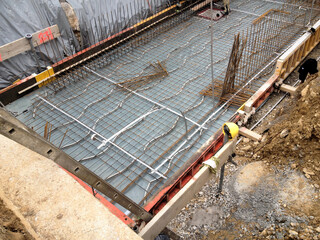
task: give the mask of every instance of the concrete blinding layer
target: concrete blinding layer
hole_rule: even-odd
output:
[[[199,92],[211,83],[210,60],[210,20],[198,17],[191,17],[168,31],[110,61],[107,55],[102,57],[74,72],[60,77],[53,83],[9,105],[8,109],[16,114],[17,118],[43,136],[47,122],[53,126],[49,129],[48,140],[61,149],[130,198],[141,205],[151,198],[161,187],[192,155],[211,136],[234,114],[237,108],[226,105],[208,120],[208,116],[217,109],[217,100],[200,95]],[[214,79],[223,81],[233,40],[234,34],[246,30],[257,17],[277,5],[283,6],[272,1],[234,1],[231,6],[232,14],[214,23],[213,31],[214,39],[213,50]],[[269,67],[249,87],[256,91],[269,77],[273,69]],[[285,31],[290,31],[293,40],[301,29],[300,24],[293,24]],[[124,87],[127,82],[138,82],[137,86]],[[64,84],[65,79],[74,79],[68,85]],[[52,87],[62,85],[59,89]],[[299,19],[305,17],[297,15]],[[283,49],[274,49],[275,52]]]

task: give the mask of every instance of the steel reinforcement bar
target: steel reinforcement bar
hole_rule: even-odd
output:
[[[193,162],[181,175],[176,177],[175,180],[165,187],[151,200],[145,205],[145,209],[154,215],[158,214],[167,204],[170,204],[170,200],[190,181],[199,170],[203,162],[213,156],[223,145],[223,135],[221,129],[205,143],[192,157]],[[320,41],[319,37],[320,27],[320,20],[312,27],[316,30],[313,32],[308,31],[294,43],[291,47],[284,51],[277,61],[277,67],[278,67],[280,63],[286,63],[281,65],[283,77],[282,81],[290,74],[283,74],[286,73],[291,73],[294,69]],[[252,114],[252,108],[258,108],[267,98],[273,91],[275,83],[280,80],[279,70],[276,68],[275,72],[263,86],[230,118],[230,121],[236,123],[243,118],[243,114],[239,113],[244,111],[248,114]],[[299,59],[297,53],[303,52]]]
[[[0,91],[0,101],[4,106],[27,94],[45,84],[52,81],[58,76],[69,70],[70,70],[97,57],[106,52],[127,43],[130,40],[138,36],[156,26],[184,12],[189,11],[190,8],[202,1],[200,0],[180,1],[181,6],[173,5],[158,13],[144,20],[137,24],[101,41],[58,62],[47,68],[47,70],[37,74],[33,74],[26,78],[16,82],[10,86],[1,90]]]
[[[248,113],[252,112],[253,108],[257,109],[256,108],[262,104],[269,95],[273,92],[275,84],[279,86],[288,76],[304,59],[313,49],[320,41],[320,19],[304,34],[289,48],[281,55],[277,61],[276,66],[275,73],[268,79],[266,83],[262,85],[259,89],[240,109]]]

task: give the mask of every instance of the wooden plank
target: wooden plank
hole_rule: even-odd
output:
[[[260,141],[262,138],[263,137],[259,134],[244,127],[241,127],[239,130],[239,134],[248,138],[255,141]]]
[[[295,87],[285,84],[281,84],[280,86],[280,90],[291,94],[291,95],[295,93],[297,91],[297,87]]]
[[[252,111],[253,107],[257,107],[257,105],[260,106],[256,103],[262,102],[261,101],[262,98],[264,101],[266,93],[270,93],[271,89],[276,81],[278,80],[278,75],[274,74],[256,91],[256,92],[254,95],[250,97],[244,105],[244,109],[243,110],[248,113],[249,113]]]
[[[199,192],[203,185],[213,177],[217,176],[210,171],[209,167],[203,166],[187,184],[167,203],[165,207],[161,209],[159,213],[157,213],[147,225],[143,228],[139,234],[144,240],[154,240],[155,238],[166,226],[181,210],[195,195],[198,191]],[[226,162],[228,158],[234,151],[237,139],[234,139],[223,146],[214,156],[220,159],[219,168]]]
[[[31,47],[28,40],[24,37],[7,44],[0,46],[0,62],[27,51],[31,50]],[[37,32],[32,34],[32,42],[35,48],[36,47],[42,44],[54,39],[60,36],[60,34],[59,29],[57,25],[53,25],[53,26],[48,27]]]
[[[275,74],[279,75],[280,79],[279,83],[277,84],[281,84],[299,64],[311,51],[315,46],[319,43],[320,39],[317,39],[317,37],[320,33],[320,20],[313,25],[313,27],[316,31],[315,33],[311,33],[310,31],[307,32],[298,39],[278,60],[276,66]]]
[[[283,67],[284,63],[284,61],[279,59],[278,61],[277,59],[275,74],[277,75],[281,75],[281,71]]]

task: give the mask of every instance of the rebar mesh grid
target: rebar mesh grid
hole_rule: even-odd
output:
[[[136,202],[142,205],[158,191],[167,178],[171,177],[201,146],[212,135],[232,116],[236,109],[228,104],[216,107],[218,100],[203,96],[198,93],[211,83],[210,62],[210,20],[198,17],[181,17],[169,21],[180,21],[179,25],[166,31],[159,35],[151,31],[162,30],[160,26],[114,50],[97,58],[83,66],[66,72],[53,83],[29,96],[15,102],[8,107],[13,109],[21,106],[17,118],[43,136],[47,121],[53,126],[50,132],[49,140],[68,154]],[[232,11],[231,15],[214,23],[214,55],[213,62],[215,79],[223,81],[235,33],[246,31],[256,16],[239,11]],[[158,63],[168,71],[166,75],[157,76],[133,88],[118,83],[152,75],[155,67]],[[273,69],[271,64],[247,86],[254,92],[268,79]],[[274,7],[273,1],[252,1],[253,13],[261,11],[265,12]],[[300,26],[293,24],[292,38],[297,37]],[[239,8],[246,1],[235,1]],[[262,66],[256,66],[255,72]]]
[[[212,83],[199,93],[208,96],[214,94],[215,98],[220,98],[221,102],[226,101],[241,87],[245,85],[256,73],[278,54],[284,50],[288,45],[305,27],[304,23],[309,15],[310,21],[318,18],[320,12],[313,14],[308,13],[304,10],[312,6],[312,2],[305,2],[304,9],[296,7],[302,1],[294,1],[288,0],[281,3],[273,1],[256,1],[247,6],[244,2],[235,2],[233,7],[234,11],[245,12],[240,9],[245,6],[247,11],[259,12],[260,16],[255,19],[245,32],[242,31],[239,43],[234,45],[235,48],[231,54],[229,62],[230,69],[227,73],[224,81],[215,79],[214,88],[212,92]],[[250,86],[243,89],[230,103],[240,107],[252,94],[252,83]],[[270,4],[270,2],[279,4],[265,12],[262,11],[266,5]],[[230,61],[231,59],[236,60],[238,54],[238,63]],[[208,17],[211,11],[209,8],[207,12]],[[230,84],[226,82],[231,81]]]

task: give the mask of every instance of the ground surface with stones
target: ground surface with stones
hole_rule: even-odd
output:
[[[217,196],[217,178],[207,183],[197,195],[167,227],[184,239],[320,239],[320,118],[320,77],[312,74],[305,83],[299,85],[297,93],[293,97],[288,97],[277,106],[264,120],[258,127],[253,130],[264,136],[261,142],[255,142],[245,138],[237,145],[235,160],[239,166],[227,165],[222,195]],[[248,124],[248,128],[252,125],[268,111],[282,95],[282,93],[274,93],[270,99],[261,109]],[[287,83],[292,84],[297,81],[297,70],[287,79]],[[307,57],[319,58],[320,54],[320,45]]]

